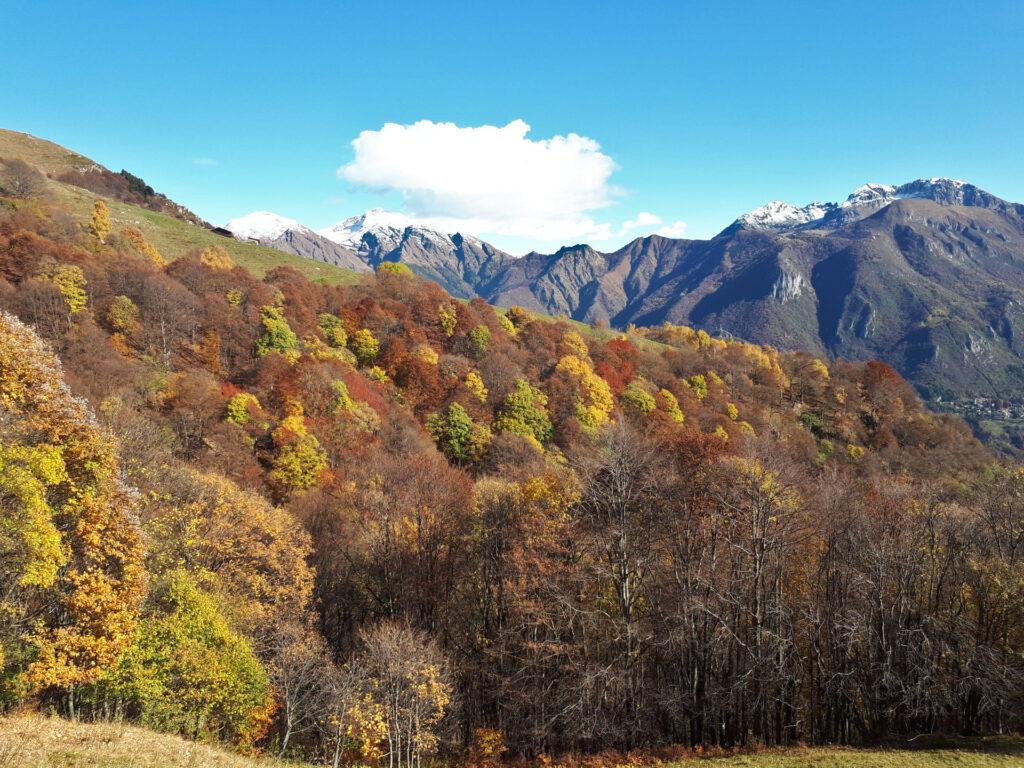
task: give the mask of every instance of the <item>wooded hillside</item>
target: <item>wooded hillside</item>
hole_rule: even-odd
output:
[[[332,761],[413,762],[442,749],[483,766],[504,757],[668,746],[865,742],[919,732],[993,733],[1021,727],[1024,712],[1024,473],[989,456],[957,418],[929,413],[898,374],[882,363],[834,364],[670,325],[621,334],[456,299],[394,264],[351,285],[323,285],[285,266],[257,278],[213,244],[168,261],[141,230],[113,224],[102,198],[84,219],[44,193],[2,199],[0,233],[0,707],[38,706],[99,718],[125,718],[159,730]]]

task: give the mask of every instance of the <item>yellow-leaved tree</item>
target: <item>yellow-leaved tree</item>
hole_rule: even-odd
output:
[[[271,434],[277,453],[273,460],[272,468],[268,474],[268,478],[279,500],[285,498],[294,491],[306,490],[317,484],[322,473],[328,466],[327,456],[316,437],[309,432],[306,426],[302,404],[295,399],[287,404],[285,416]]]
[[[560,360],[555,369],[556,374],[576,389],[575,416],[586,433],[593,433],[608,422],[614,405],[614,401],[608,383],[595,373],[588,361],[574,355],[566,355]]]
[[[104,243],[112,228],[109,216],[109,208],[103,199],[97,199],[94,204],[94,207],[88,227],[89,232],[101,243]]]
[[[438,311],[439,317],[439,321],[446,337],[449,338],[453,336],[457,325],[458,317],[456,307],[450,304],[441,304]]]
[[[200,262],[205,266],[213,270],[226,271],[230,270],[234,267],[234,263],[228,251],[222,245],[214,245],[206,248],[200,253]]]
[[[40,276],[54,285],[64,298],[67,304],[69,315],[74,315],[85,309],[88,301],[88,295],[85,289],[87,284],[83,270],[78,265],[65,264],[61,265],[49,264],[43,271]]]
[[[436,730],[450,703],[453,689],[445,659],[434,642],[422,633],[393,622],[386,622],[360,633],[362,650],[349,665],[354,686],[351,704],[345,714],[348,735],[365,759],[385,761],[392,768],[419,766],[423,757],[435,753],[438,742]]]
[[[157,267],[162,267],[166,266],[166,261],[155,246],[147,240],[142,232],[135,227],[127,226],[121,230],[121,235],[132,247],[136,251]]]
[[[11,315],[0,312],[0,422],[5,426],[0,440],[0,614],[0,641],[6,661],[0,673],[0,684],[9,696],[42,694],[74,712],[74,687],[94,680],[117,661],[134,636],[145,585],[143,552],[132,494],[119,481],[120,472],[113,438],[100,429],[86,403],[70,394],[55,355],[36,334]]]
[[[100,702],[114,702],[115,715],[127,715],[149,728],[184,735],[191,738],[228,741],[244,747],[265,735],[274,707],[270,681],[249,639],[239,633],[223,614],[216,599],[201,588],[195,576],[180,568],[158,577],[135,639],[117,666],[84,690],[83,699],[96,712],[103,712]]]
[[[274,621],[297,620],[304,615],[312,596],[313,572],[307,562],[310,551],[309,536],[294,517],[257,494],[243,489],[223,476],[189,471],[187,478],[179,482],[188,485],[180,498],[150,502],[145,527],[150,542],[149,571],[159,575],[180,568],[188,568],[205,591],[216,595],[222,608],[236,627],[254,634]]]

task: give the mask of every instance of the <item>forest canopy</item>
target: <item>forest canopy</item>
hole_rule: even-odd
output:
[[[667,324],[620,333],[454,299],[434,284],[390,266],[351,285],[328,287],[281,266],[260,279],[216,253],[199,250],[168,264],[137,229],[115,229],[100,204],[81,222],[38,197],[10,196],[0,217],[0,708],[45,707],[96,718],[128,718],[160,730],[334,762],[410,764],[441,750],[483,763],[499,757],[668,746],[861,742],[920,732],[991,733],[1024,726],[1024,472],[987,454],[960,420],[925,410],[911,388],[886,364],[821,360]]]

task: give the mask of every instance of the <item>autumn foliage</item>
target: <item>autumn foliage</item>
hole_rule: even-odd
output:
[[[926,411],[906,383],[886,365],[820,360],[669,324],[619,333],[453,299],[436,285],[391,265],[343,287],[314,283],[283,266],[259,279],[212,249],[164,264],[132,230],[112,235],[99,217],[66,225],[61,211],[15,206],[0,215],[0,581],[0,707],[45,706],[98,718],[128,718],[165,730],[329,762],[417,765],[437,751],[483,766],[528,755],[667,747],[870,741],[920,732],[991,732],[1024,726],[1024,475],[987,454],[960,421]]]
[[[138,607],[145,593],[141,538],[132,493],[122,485],[114,440],[97,425],[86,402],[71,395],[63,380],[59,362],[39,338],[10,314],[0,314],[0,403],[4,426],[0,483],[4,489],[3,569],[4,679],[9,686],[39,693],[91,682],[125,650],[135,631]],[[19,639],[19,626],[27,647],[11,652]]]

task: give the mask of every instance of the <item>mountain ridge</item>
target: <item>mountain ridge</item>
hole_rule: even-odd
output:
[[[1024,206],[1001,199],[966,181],[932,178],[899,185],[863,184],[841,204],[823,205],[793,224],[768,228],[738,225],[742,216],[717,235],[705,240],[641,237],[608,254],[581,243],[550,253],[516,257],[468,234],[446,234],[413,225],[398,229],[404,220],[366,221],[355,229],[359,248],[348,248],[299,223],[271,238],[257,238],[261,253],[243,254],[259,269],[269,269],[268,254],[281,253],[305,257],[300,261],[342,266],[346,281],[387,261],[399,261],[463,299],[480,298],[500,306],[522,305],[527,309],[622,329],[630,325],[687,324],[718,335],[739,337],[780,348],[858,360],[877,358],[892,364],[928,398],[1024,398]],[[57,145],[10,131],[0,134],[1,155],[25,159],[49,174],[51,187],[65,173],[98,164]],[[153,228],[136,214],[128,214],[172,253],[219,236],[186,220]],[[59,186],[62,194],[83,198],[74,205],[92,205],[74,186]]]
[[[806,228],[835,227],[863,217],[897,200],[906,199],[928,199],[941,204],[971,207],[990,207],[1012,205],[966,181],[942,177],[922,178],[900,185],[866,183],[857,188],[842,202],[815,202],[799,207],[780,201],[772,201],[739,217],[730,227],[740,226],[757,229],[780,230],[801,227]]]
[[[929,178],[898,185],[864,184],[839,203],[813,203],[801,208],[776,202],[744,214],[709,240],[641,236],[608,254],[581,243],[548,254],[533,252],[518,258],[467,235],[446,235],[418,226],[368,228],[361,236],[357,252],[371,268],[385,261],[399,261],[462,298],[480,298],[500,306],[520,305],[531,310],[619,328],[635,325],[684,324],[789,350],[854,359],[878,358],[892,364],[927,396],[955,398],[979,394],[993,397],[1024,396],[1024,208],[959,179]]]
[[[520,305],[530,310],[623,329],[630,325],[684,324],[777,347],[851,359],[879,358],[893,365],[927,397],[1024,396],[1024,206],[1003,200],[962,179],[928,178],[897,185],[870,183],[856,188],[843,202],[813,203],[800,207],[776,200],[741,216],[714,237],[703,240],[644,235],[607,254],[585,244],[565,246],[550,254],[532,252],[518,258],[470,235],[439,233],[378,209],[333,225],[368,269],[387,261],[399,261],[462,299],[481,298],[498,306]]]
[[[360,272],[369,271],[369,267],[355,252],[325,237],[295,220],[267,211],[256,211],[230,221],[224,227],[237,239],[244,242],[251,242],[335,266]]]

